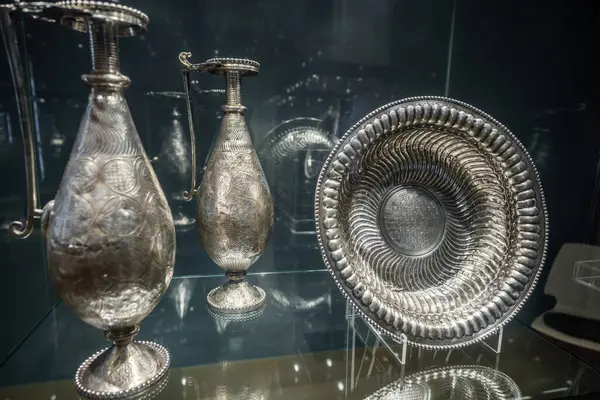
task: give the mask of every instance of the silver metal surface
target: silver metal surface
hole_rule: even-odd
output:
[[[227,313],[249,312],[263,306],[265,298],[264,291],[242,281],[246,271],[260,256],[266,247],[273,223],[273,204],[267,182],[252,143],[244,117],[245,108],[241,102],[241,77],[258,74],[259,64],[251,60],[228,58],[211,59],[199,65],[191,65],[188,60],[190,53],[181,53],[180,59],[184,65],[184,81],[188,103],[188,112],[191,119],[191,99],[189,93],[189,76],[186,72],[201,70],[216,75],[225,76],[227,84],[227,102],[222,108],[224,113],[219,134],[213,145],[202,181],[197,193],[197,228],[202,244],[213,261],[228,272],[229,283],[208,293],[208,305],[218,312]],[[194,137],[193,125],[190,121],[190,128]],[[194,183],[190,195],[194,194]]]
[[[434,250],[441,242],[446,230],[446,220],[444,208],[437,196],[425,188],[415,186],[403,185],[390,191],[382,201],[378,211],[379,225],[383,237],[387,243],[401,253],[408,256],[416,256],[425,255]]]
[[[507,375],[491,368],[479,366],[460,366],[458,367],[449,367],[437,368],[417,373],[386,386],[369,396],[364,400],[425,400],[446,399],[479,400],[483,399],[494,400],[515,400],[521,398],[520,390],[514,381]]]
[[[90,399],[149,399],[155,397],[163,390],[167,383],[169,366],[171,362],[169,353],[164,347],[156,343],[134,341],[125,346],[113,346],[100,351],[89,358],[79,367],[75,379],[76,387],[80,394]],[[117,387],[114,386],[115,375],[120,377],[122,384]],[[152,379],[146,379],[149,375]]]
[[[130,80],[119,71],[118,37],[144,30],[148,20],[144,14],[128,7],[103,2],[79,0],[58,2],[49,5],[54,17],[44,19],[60,21],[70,27],[88,32],[90,37],[93,71],[82,78],[91,88],[86,110],[55,199],[48,203],[41,214],[43,232],[45,237],[49,274],[62,300],[76,315],[89,324],[104,331],[113,346],[96,354],[80,367],[76,376],[76,388],[82,395],[95,398],[124,398],[140,392],[155,384],[165,376],[170,361],[167,351],[161,346],[147,342],[131,343],[139,328],[139,324],[155,307],[170,283],[175,257],[175,232],[168,204],[145,152],[131,117],[123,92]],[[35,7],[38,16],[44,15],[44,7]]]
[[[146,31],[149,20],[148,16],[142,12],[134,8],[119,4],[108,2],[92,0],[67,0],[54,3],[54,7],[50,7],[51,10],[57,8],[61,18],[57,18],[58,22],[72,29],[87,33],[89,32],[89,21],[101,21],[114,27],[116,36],[121,37],[133,36],[141,34]]]
[[[259,309],[264,305],[266,297],[264,290],[245,281],[237,283],[231,281],[224,285],[213,289],[208,293],[207,298],[208,305],[217,312],[224,313],[239,314],[253,311]]]
[[[319,241],[325,262],[341,290],[373,326],[397,339],[404,333],[412,344],[427,348],[463,346],[486,337],[511,319],[531,293],[540,273],[547,247],[547,224],[545,202],[537,172],[525,149],[504,126],[476,108],[455,100],[437,97],[418,97],[401,100],[382,107],[369,114],[349,130],[332,151],[320,173],[315,202],[315,213]]]

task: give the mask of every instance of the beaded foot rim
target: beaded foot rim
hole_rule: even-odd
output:
[[[152,348],[158,353],[161,359],[160,361],[163,365],[157,373],[149,379],[141,384],[130,389],[112,392],[98,391],[92,390],[84,386],[82,382],[85,374],[93,362],[102,354],[112,347],[107,347],[99,351],[84,361],[78,369],[75,378],[75,382],[76,390],[82,395],[91,399],[122,399],[129,398],[149,388],[161,380],[168,373],[171,362],[170,354],[165,347],[156,343],[147,341],[135,341],[134,343]]]

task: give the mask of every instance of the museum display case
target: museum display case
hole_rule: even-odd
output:
[[[598,63],[591,55],[600,26],[587,1],[530,2],[435,0],[427,3],[391,0],[340,0],[289,2],[215,0],[164,2],[153,0],[16,2],[1,0],[0,132],[0,399],[77,398],[74,379],[79,366],[107,345],[96,325],[121,349],[133,332],[140,341],[156,343],[163,359],[157,374],[131,391],[78,389],[82,395],[95,398],[233,399],[524,398],[600,398],[600,287],[599,138],[600,109]],[[118,87],[128,76],[132,84],[118,96],[127,105],[104,116],[89,111],[90,88],[78,78],[89,70],[88,85],[108,77]],[[96,238],[109,233],[115,250],[100,256],[111,268],[89,268]],[[86,141],[109,120],[138,134],[105,136],[103,141]],[[90,282],[111,282],[102,301],[86,303],[83,289]],[[134,150],[141,163],[129,171],[111,149]],[[100,200],[106,187],[118,193],[118,199],[88,208],[76,201]],[[97,22],[127,26],[113,36]],[[136,33],[138,37],[119,41],[118,63],[114,38]],[[139,299],[141,286],[153,293],[149,302]],[[88,180],[98,163],[103,165],[94,184]],[[41,215],[42,206],[54,200],[55,210]],[[137,357],[131,368],[145,370]],[[156,275],[142,273],[149,264]]]

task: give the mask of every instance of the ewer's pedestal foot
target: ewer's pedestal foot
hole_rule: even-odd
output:
[[[235,314],[248,313],[256,310],[260,308],[264,305],[266,297],[264,290],[243,280],[231,280],[223,285],[210,291],[207,296],[207,300],[209,307],[217,313],[230,314]]]
[[[95,354],[86,360],[79,368],[76,374],[75,381],[77,391],[86,398],[97,399],[126,399],[137,398],[137,394],[146,394],[166,377],[170,366],[170,356],[167,350],[162,346],[153,342],[136,341],[123,346],[114,345]]]

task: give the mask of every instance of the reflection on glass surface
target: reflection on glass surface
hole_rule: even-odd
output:
[[[177,280],[171,284],[171,288],[168,295],[175,307],[178,316],[180,320],[183,320],[186,316],[190,307],[190,302],[196,283],[196,281],[192,279],[183,278],[178,280]]]
[[[191,144],[181,122],[182,115],[180,109],[183,105],[182,101],[186,96],[181,92],[148,92],[147,95],[165,101],[168,106],[168,115],[165,111],[164,122],[159,132],[159,137],[162,142],[159,153],[152,160],[159,180],[168,198],[172,210],[174,225],[178,231],[186,231],[191,229],[196,220],[184,210],[185,201],[182,194],[191,177]],[[161,111],[157,106],[156,110],[150,112]]]
[[[253,320],[260,317],[265,311],[267,305],[263,305],[259,309],[244,313],[219,313],[208,308],[207,309],[208,313],[213,317],[216,325],[216,330],[219,335],[226,333],[228,325],[237,325],[242,328],[249,326],[245,322]],[[242,338],[233,341],[235,350],[239,350],[240,348],[239,344]]]
[[[331,293],[325,293],[314,298],[306,299],[294,293],[289,294],[277,289],[273,289],[271,294],[274,304],[283,309],[292,311],[299,310],[308,311],[317,307],[322,304],[331,305]]]
[[[323,155],[326,153],[322,151],[316,151],[313,149],[307,149],[304,160],[304,175],[307,180],[314,180],[318,175],[325,161]]]
[[[551,267],[543,292],[555,299],[554,307],[538,316],[532,323],[532,328],[541,333],[563,344],[572,346],[572,350],[579,352],[585,357],[592,357],[600,351],[600,309],[598,305],[600,301],[600,247],[581,243],[567,243],[562,246]]]
[[[216,313],[208,309],[216,324],[216,329],[223,343],[220,347],[220,359],[218,373],[200,382],[200,390],[204,393],[204,397],[227,400],[268,399],[273,371],[261,369],[249,369],[240,363],[232,362],[237,359],[245,346],[252,346],[252,340],[257,340],[251,333],[265,311],[268,307],[263,305],[262,307],[249,313],[227,314]]]
[[[191,85],[193,92],[192,96],[198,99],[197,111],[196,112],[197,118],[202,128],[202,132],[218,132],[218,128],[223,115],[220,108],[226,93],[226,89],[209,89],[201,88],[197,81],[192,80]],[[206,141],[202,141],[197,136],[197,147],[201,147],[198,151],[199,156],[198,161],[203,159],[202,168],[199,172],[201,176],[206,170],[209,158],[218,135],[215,133],[210,141],[210,146],[206,146]]]
[[[133,395],[127,396],[119,397],[119,400],[149,400],[156,399],[164,391],[167,386],[169,382],[170,376],[168,372],[166,375],[157,382],[152,385]],[[94,400],[95,398],[82,395],[78,395],[78,400]],[[54,393],[50,398],[50,400],[61,400],[65,398],[64,396],[59,397]]]
[[[50,138],[50,145],[52,149],[52,157],[56,158],[60,158],[61,156],[66,137],[63,133],[62,135],[54,126],[52,135]]]
[[[13,144],[13,138],[11,122],[9,113],[2,110],[3,108],[2,104],[0,104],[0,156],[5,157],[9,154],[12,148]]]
[[[329,129],[337,129],[338,112],[330,110],[323,119],[311,118],[296,118],[283,122],[271,130],[263,139],[258,148],[260,159],[264,166],[273,195],[276,211],[276,220],[288,229],[292,236],[293,241],[298,240],[297,235],[309,236],[312,240],[315,230],[313,212],[314,191],[318,175],[330,151],[337,141],[337,132]]]
[[[519,388],[523,399],[556,399],[583,394],[600,393],[600,373],[567,353],[516,321],[509,323],[504,330],[502,352],[497,354],[482,343],[460,349],[445,351],[429,351],[408,347],[405,365],[399,364],[397,354],[402,350],[400,345],[379,337],[358,317],[350,323],[346,319],[346,302],[338,292],[328,273],[324,272],[273,274],[248,278],[265,288],[271,300],[262,314],[249,321],[223,321],[208,312],[205,302],[206,292],[223,278],[216,277],[175,279],[162,302],[144,323],[140,336],[142,340],[155,340],[170,348],[174,365],[168,384],[156,398],[161,400],[200,399],[279,399],[286,400],[317,399],[364,399],[384,388],[398,388],[398,394],[417,393],[420,386],[428,389],[432,399],[448,400],[448,383],[452,380],[456,399],[474,397],[488,389],[492,398],[514,399],[509,395]],[[77,319],[63,305],[59,305],[0,370],[0,399],[48,399],[54,394],[57,400],[77,399],[71,380],[72,368],[79,363],[81,355],[103,343],[92,328]],[[284,309],[280,304],[291,304]]]
[[[521,398],[519,389],[511,378],[504,374],[487,367],[473,366],[457,366],[459,367],[436,368],[415,374],[386,386],[364,400],[424,400],[428,399],[475,400],[485,399],[492,400],[512,400]]]

